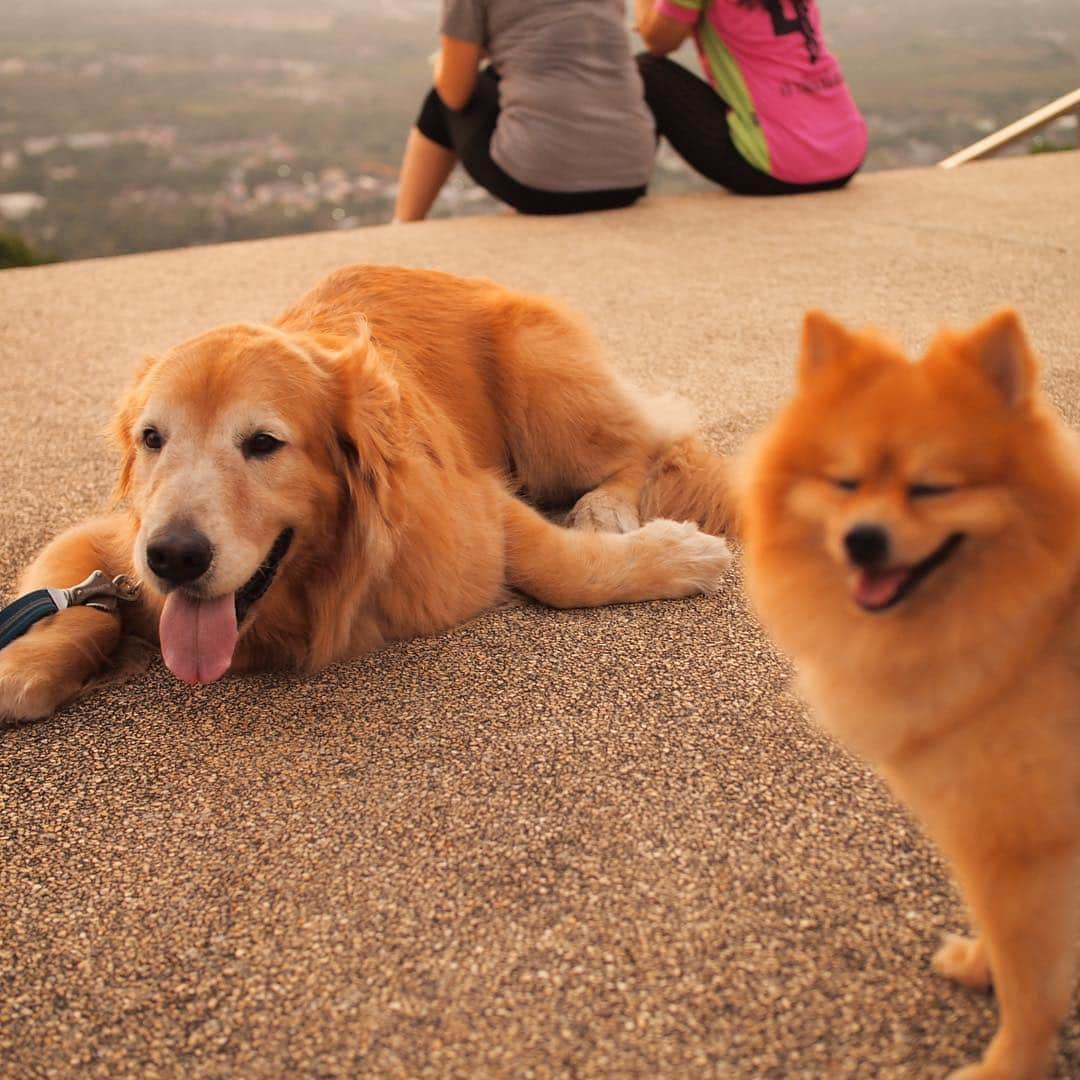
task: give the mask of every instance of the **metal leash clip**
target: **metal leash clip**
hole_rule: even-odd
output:
[[[117,612],[120,602],[132,602],[140,595],[141,583],[123,575],[111,579],[99,569],[77,585],[69,588],[44,588],[32,591],[0,610],[0,650],[24,634],[37,622],[73,606],[84,606],[111,613]]]
[[[122,575],[109,579],[101,570],[96,570],[82,582],[68,589],[54,590],[64,594],[68,600],[66,606],[88,606],[99,610],[111,612],[117,611],[119,601],[130,602],[137,598],[141,590],[141,583]]]

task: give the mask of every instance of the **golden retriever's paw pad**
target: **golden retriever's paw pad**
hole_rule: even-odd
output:
[[[933,969],[938,973],[954,981],[974,989],[985,990],[989,988],[992,980],[989,962],[985,949],[980,939],[948,934],[932,961]]]
[[[662,576],[660,595],[673,598],[715,592],[719,587],[732,561],[732,554],[725,540],[699,530],[695,524],[658,519],[648,523],[634,534],[656,560],[656,569]]]
[[[569,512],[565,524],[567,528],[599,532],[627,533],[639,529],[640,523],[636,509],[625,500],[600,490],[594,490],[583,495]]]

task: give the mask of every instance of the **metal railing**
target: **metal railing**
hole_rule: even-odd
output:
[[[1080,87],[1034,112],[939,162],[939,167],[949,169],[993,154],[1014,142],[1027,136],[1048,124],[1071,112],[1077,115],[1078,132],[1080,132]]]

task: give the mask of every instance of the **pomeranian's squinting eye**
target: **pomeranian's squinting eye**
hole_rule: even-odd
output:
[[[907,492],[909,497],[915,499],[919,499],[945,495],[955,491],[955,485],[937,484],[913,484],[908,487]]]
[[[832,485],[841,490],[849,492],[856,491],[860,485],[860,481],[856,479],[847,477],[833,477],[828,479]]]

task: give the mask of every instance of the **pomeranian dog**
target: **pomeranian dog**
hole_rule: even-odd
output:
[[[209,331],[143,363],[111,427],[120,455],[118,511],[73,527],[50,543],[23,574],[21,590],[71,587],[95,570],[141,579],[139,598],[113,612],[72,606],[45,619],[0,651],[0,719],[42,718],[115,670],[131,639],[159,641],[166,666],[185,683],[210,683],[228,672],[288,668],[311,671],[397,640],[453,627],[500,603],[513,588],[553,607],[576,607],[686,596],[716,588],[731,557],[718,531],[723,528],[725,463],[698,443],[671,405],[647,399],[618,377],[581,320],[551,301],[510,291],[489,281],[392,267],[360,266],[334,271],[269,325],[235,324]],[[529,504],[571,505],[570,528],[559,527]]]
[[[917,364],[872,331],[852,332],[818,311],[805,315],[796,395],[749,450],[742,465],[740,514],[745,543],[747,588],[761,619],[779,646],[795,660],[800,687],[828,732],[879,768],[895,795],[911,808],[946,854],[979,935],[947,938],[932,962],[938,972],[971,987],[995,989],[1000,1024],[981,1061],[952,1074],[964,1078],[1043,1078],[1052,1066],[1059,1028],[1072,1003],[1080,905],[1080,456],[1073,436],[1039,392],[1035,360],[1017,315],[1006,308],[967,332],[941,331]]]

